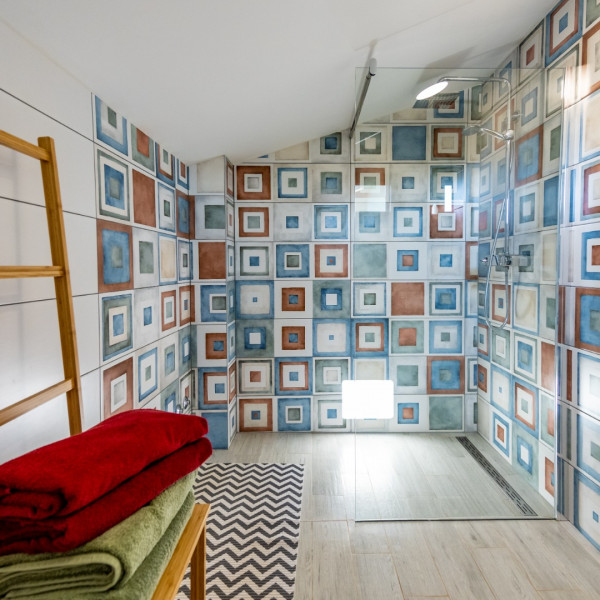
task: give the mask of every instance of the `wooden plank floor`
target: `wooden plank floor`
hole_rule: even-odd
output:
[[[228,451],[216,450],[210,462],[293,462],[306,464],[295,600],[530,600],[600,600],[600,555],[569,522],[549,520],[489,520],[372,522],[358,523],[354,521],[355,444],[354,435],[299,433],[239,433]],[[440,481],[439,491],[456,493],[456,470],[448,470],[459,457],[452,445],[438,437],[435,441],[445,453],[445,460],[438,462],[432,446],[424,449],[426,438],[416,441],[420,446],[411,450],[422,454],[421,469],[427,472],[426,487]],[[369,502],[380,493],[386,495],[390,488],[381,470],[375,474],[366,466],[357,471],[357,483]],[[414,492],[421,484],[422,471],[408,468],[400,472]],[[396,468],[403,461],[382,452],[380,438],[373,442],[384,464]],[[390,510],[383,496],[377,503],[380,511]],[[484,495],[490,490],[477,490],[471,481],[470,493]],[[394,508],[410,503],[399,501]],[[413,500],[413,511],[419,501]]]

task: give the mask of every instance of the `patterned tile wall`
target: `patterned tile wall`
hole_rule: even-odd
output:
[[[190,240],[195,236],[195,203],[189,192],[189,167],[98,97],[94,97],[94,148],[96,169],[98,280],[99,301],[102,419],[133,408],[158,408],[170,411],[191,410],[196,387],[192,369],[195,354],[194,333],[191,324],[195,319],[195,289],[192,283],[193,262],[196,252]]]
[[[234,166],[224,157],[219,157],[196,165],[197,176],[195,202],[195,230],[192,244],[198,258],[194,265],[193,286],[197,306],[193,328],[196,347],[194,369],[197,386],[197,412],[209,421],[209,436],[215,448],[228,448],[238,429],[237,398],[235,286],[234,243],[235,228],[234,205]]]
[[[600,550],[600,323],[598,319],[600,312],[600,192],[597,175],[600,170],[600,55],[600,11],[597,2],[587,1],[560,2],[544,21],[544,56],[546,68],[543,75],[549,88],[554,85],[557,77],[550,68],[559,65],[566,69],[565,113],[563,139],[563,179],[560,239],[560,274],[559,297],[555,305],[559,307],[558,330],[559,397],[557,431],[558,459],[557,472],[559,510],[569,518],[596,547]],[[556,219],[552,209],[545,207],[540,219]],[[543,187],[543,194],[555,195],[560,192],[552,185]],[[553,143],[546,141],[548,130],[544,124],[544,146]],[[540,411],[540,423],[544,417],[543,406]],[[551,103],[545,107],[547,111],[554,107]],[[543,360],[544,348],[539,349]]]
[[[600,309],[596,270],[600,264],[595,248],[600,232],[597,206],[599,197],[595,177],[600,149],[598,135],[600,108],[600,80],[597,47],[600,42],[600,13],[596,2],[580,0],[561,0],[504,62],[495,75],[510,77],[516,92],[514,96],[516,152],[511,238],[512,251],[532,258],[511,269],[510,291],[506,294],[501,273],[494,269],[489,317],[498,323],[508,314],[508,326],[503,330],[479,322],[478,355],[479,430],[493,445],[551,503],[556,490],[558,509],[600,550],[600,424],[598,376],[600,360],[600,326],[596,317]],[[490,138],[481,141],[479,233],[479,257],[489,255],[491,233],[495,228],[504,185],[502,144]],[[489,83],[481,89],[481,121],[485,127],[497,128],[506,122],[506,88]],[[480,278],[478,304],[481,317],[484,279]],[[558,464],[554,464],[555,443],[558,451]],[[555,396],[559,401],[555,419]]]
[[[514,256],[506,288],[504,269],[492,267],[486,307],[487,266],[480,262],[478,270],[479,279],[476,295],[478,308],[477,345],[478,431],[504,459],[550,503],[554,503],[555,485],[555,379],[558,197],[562,125],[561,86],[565,78],[563,69],[553,85],[546,84],[548,77],[555,74],[551,68],[545,69],[543,41],[545,24],[541,23],[508,57],[493,75],[510,81],[513,120],[509,127],[514,130],[514,163],[511,170],[510,253]],[[505,254],[503,203],[506,191],[506,143],[492,135],[480,134],[474,137],[480,152],[479,178],[478,259],[488,257],[492,250],[495,231],[500,230],[496,254]],[[489,81],[476,90],[481,126],[503,132],[507,129],[509,84]]]
[[[512,270],[507,294],[500,271],[493,269],[488,316],[496,323],[490,329],[484,320],[485,273],[478,261],[490,253],[492,235],[497,227],[505,182],[503,142],[482,135],[465,139],[459,133],[466,120],[499,130],[506,129],[506,86],[495,84],[479,85],[453,101],[400,112],[357,130],[354,141],[339,131],[236,167],[235,248],[229,242],[218,250],[226,253],[227,271],[212,278],[226,284],[228,336],[227,358],[203,355],[199,371],[220,363],[218,372],[228,376],[228,396],[237,385],[239,426],[241,431],[347,431],[351,426],[340,417],[340,382],[346,378],[391,378],[395,384],[395,416],[392,423],[366,423],[367,429],[397,431],[455,431],[476,429],[551,502],[556,485],[559,489],[559,507],[594,544],[599,545],[599,412],[594,408],[600,348],[597,319],[596,262],[594,221],[600,213],[595,182],[600,145],[596,135],[600,79],[595,75],[600,18],[594,1],[562,0],[494,73],[512,79],[516,129],[511,236],[514,252],[528,258]],[[560,384],[559,419],[555,427],[556,313],[561,323],[558,348]],[[559,245],[557,234],[561,190],[566,198]],[[554,466],[555,428],[559,428],[559,464]],[[560,88],[564,85],[567,110],[562,125]],[[556,292],[558,247],[562,267],[558,299]],[[568,168],[562,189],[558,174],[564,162]],[[496,326],[508,315],[506,329]],[[224,431],[230,437],[232,421]]]
[[[393,379],[395,386],[395,416],[391,422],[362,422],[362,429],[397,431],[463,431],[475,428],[475,384],[477,305],[471,298],[476,294],[477,274],[472,267],[477,238],[475,197],[468,176],[473,168],[460,132],[469,117],[470,97],[462,94],[452,102],[399,113],[358,128],[352,141],[344,130],[236,166],[235,241],[236,354],[237,358],[240,431],[350,431],[351,424],[341,417],[341,382],[345,379]]]

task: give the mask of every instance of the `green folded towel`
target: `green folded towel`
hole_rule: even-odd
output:
[[[106,597],[107,590],[116,591],[126,586],[148,557],[153,553],[175,518],[179,517],[183,505],[188,504],[195,471],[177,482],[131,516],[88,543],[67,553],[47,553],[34,555],[14,554],[0,557],[0,598],[34,598],[38,600],[63,600],[67,598],[83,598],[89,594],[102,593],[101,597]]]
[[[172,555],[184,529],[190,518],[195,502],[193,492],[190,492],[176,516],[162,538],[126,584],[118,589],[111,590],[103,594],[88,594],[77,596],[77,600],[150,600],[159,581]],[[64,600],[69,597],[62,595]]]

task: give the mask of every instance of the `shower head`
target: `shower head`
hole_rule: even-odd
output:
[[[463,135],[468,136],[480,133],[483,133],[491,135],[496,138],[504,141],[514,139],[514,131],[510,129],[503,133],[498,132],[494,130],[477,125],[471,125],[463,129]]]

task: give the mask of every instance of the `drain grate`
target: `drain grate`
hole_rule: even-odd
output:
[[[465,436],[457,436],[456,438],[467,451],[493,479],[520,510],[526,516],[537,516],[537,514],[518,493],[485,457],[471,441]]]

